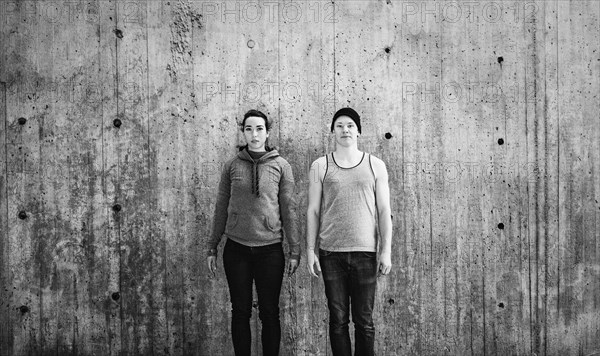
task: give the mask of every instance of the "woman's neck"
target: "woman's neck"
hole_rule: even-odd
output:
[[[250,152],[266,152],[266,151],[265,147],[263,147],[260,149],[256,150],[252,149],[249,147],[247,147],[247,150]]]

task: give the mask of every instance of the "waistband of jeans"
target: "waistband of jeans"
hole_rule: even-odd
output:
[[[231,244],[231,246],[235,248],[246,249],[263,250],[261,249],[267,250],[282,247],[282,243],[281,241],[274,243],[265,245],[257,246],[249,246],[235,241],[230,238],[228,238],[226,242],[227,244]]]

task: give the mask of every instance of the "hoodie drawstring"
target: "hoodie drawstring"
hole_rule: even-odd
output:
[[[239,158],[252,164],[252,172],[248,172],[251,176],[251,194],[260,197],[260,169],[263,164],[264,163],[271,159],[279,156],[277,151],[273,150],[268,152],[260,153],[250,153],[246,148],[238,153]]]
[[[258,197],[259,195],[259,181],[258,166],[258,162],[255,161],[253,164],[253,170],[252,189],[252,193],[257,195]]]

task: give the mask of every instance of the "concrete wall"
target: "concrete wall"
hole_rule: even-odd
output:
[[[229,297],[220,257],[218,279],[209,280],[202,248],[209,233],[221,164],[231,157],[242,138],[236,124],[248,108],[260,108],[276,121],[271,140],[292,164],[297,181],[298,219],[304,222],[309,163],[334,147],[327,128],[335,108],[350,105],[364,115],[361,147],[386,161],[390,174],[394,224],[393,273],[379,280],[375,312],[378,355],[591,355],[600,353],[600,2],[592,0],[512,1],[283,1],[275,2],[162,0],[0,1],[0,355],[151,355],[231,355]],[[285,279],[281,298],[283,335],[281,355],[328,355],[327,312],[322,280],[312,280],[303,263],[295,277]],[[255,354],[260,354],[259,322],[255,311],[252,319]]]

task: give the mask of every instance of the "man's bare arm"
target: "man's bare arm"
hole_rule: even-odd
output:
[[[384,162],[376,157],[373,157],[372,163],[376,179],[376,203],[378,211],[378,219],[380,235],[381,239],[379,255],[379,273],[383,275],[388,274],[391,270],[392,265],[391,260],[392,226],[391,214],[390,193],[388,178],[388,173]]]

